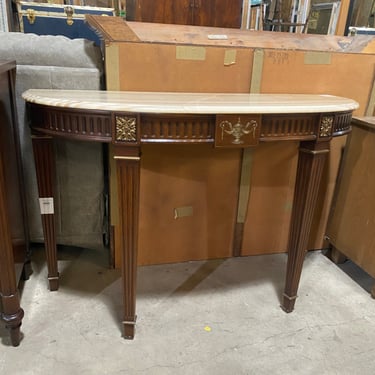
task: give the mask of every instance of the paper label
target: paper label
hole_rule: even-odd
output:
[[[206,50],[204,47],[196,46],[177,46],[176,49],[176,59],[181,60],[193,60],[204,61],[206,58]]]
[[[47,214],[54,214],[54,205],[53,198],[51,197],[47,197],[45,198],[39,198],[40,210],[42,215]]]
[[[304,54],[304,63],[307,65],[330,65],[331,63],[331,54],[326,52],[309,51]]]
[[[193,214],[193,207],[191,206],[185,206],[183,207],[179,207],[174,209],[174,219],[177,219],[183,217],[192,216]]]
[[[207,35],[208,39],[213,40],[227,40],[228,38],[228,36],[224,34],[211,34]]]
[[[236,63],[236,50],[226,50],[225,52],[224,61],[224,65],[227,66],[232,65]]]

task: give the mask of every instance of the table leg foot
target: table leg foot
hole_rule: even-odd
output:
[[[21,332],[20,330],[21,324],[20,324],[16,327],[9,328],[10,333],[10,337],[12,346],[16,347],[19,346],[21,339]]]
[[[124,330],[124,338],[130,340],[134,339],[135,333],[135,318],[134,321],[129,321],[123,322]]]
[[[286,313],[289,313],[293,311],[294,309],[294,307],[297,296],[290,297],[284,293],[283,295],[283,299],[281,307]]]
[[[19,345],[21,340],[21,335],[20,328],[22,323],[22,319],[24,315],[24,312],[22,308],[19,308],[18,311],[12,314],[8,314],[4,313],[2,316],[3,321],[6,323],[5,326],[9,331],[12,346],[16,346],[15,347]],[[18,302],[18,297],[17,300]]]
[[[22,272],[21,276],[23,281],[29,280],[29,279],[33,272],[30,259],[29,261],[28,259],[24,264],[22,271]]]
[[[50,291],[57,291],[59,287],[59,276],[55,276],[53,277],[48,277],[49,287]]]

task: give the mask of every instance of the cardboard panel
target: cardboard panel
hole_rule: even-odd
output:
[[[139,264],[163,263],[202,259],[230,257],[232,253],[233,236],[236,214],[241,150],[228,149],[224,150],[218,150],[209,145],[143,145],[142,150],[141,169],[140,212]]]
[[[212,48],[169,45],[122,43],[119,46],[118,58],[120,90],[146,91],[227,92],[248,92],[250,83],[253,50],[225,48],[216,47]]]
[[[242,251],[241,255],[250,255],[270,253],[285,252],[287,248],[295,179],[296,174],[298,147],[298,142],[290,142],[265,143],[261,144],[256,148],[253,156],[251,186],[250,198],[248,203],[247,216],[245,223]]]
[[[375,64],[375,55],[332,53],[319,53],[299,51],[290,51],[266,50],[264,55],[263,76],[261,88],[261,92],[268,93],[300,93],[329,94],[351,98],[359,102],[360,107],[355,115],[362,115],[366,109],[372,86],[372,80]]]

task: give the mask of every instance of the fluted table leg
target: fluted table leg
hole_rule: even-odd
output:
[[[6,327],[10,332],[11,341],[13,346],[18,346],[21,339],[20,329],[24,313],[20,305],[19,295],[17,285],[14,262],[11,234],[8,221],[8,209],[6,203],[6,195],[3,166],[3,161],[0,153],[0,296],[2,308],[0,315],[2,319],[6,323]]]
[[[49,287],[51,291],[56,291],[59,286],[59,277],[57,261],[57,250],[55,234],[54,198],[53,183],[55,171],[55,165],[53,149],[52,138],[43,136],[33,136],[32,140],[37,178],[42,222],[44,235],[46,256],[47,260]]]
[[[138,148],[124,148],[115,150],[115,155],[117,174],[118,192],[119,225],[121,236],[121,241],[120,245],[122,257],[122,274],[124,298],[124,313],[123,317],[124,337],[127,339],[133,339],[135,334],[136,312],[136,290],[137,268],[138,226],[139,202],[140,157]]]
[[[291,225],[288,248],[288,258],[285,288],[283,296],[282,308],[287,312],[293,311],[294,307],[304,259],[308,244],[309,236],[315,208],[317,202],[318,192],[325,162],[329,151],[329,142],[301,142],[299,156],[292,214]]]

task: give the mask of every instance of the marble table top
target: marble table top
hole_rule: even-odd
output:
[[[319,113],[349,111],[357,109],[359,105],[353,100],[341,97],[326,95],[294,94],[253,94],[231,93],[192,93],[158,92],[105,91],[83,90],[30,89],[23,93],[23,97],[27,102],[63,108],[71,108],[91,110],[102,110],[132,112],[136,113],[211,114],[232,114],[250,113],[254,114],[307,113]]]

